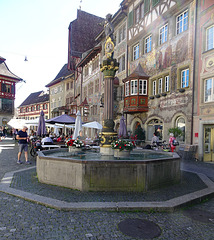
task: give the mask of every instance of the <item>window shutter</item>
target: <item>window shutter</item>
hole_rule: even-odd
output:
[[[150,0],[145,0],[144,5],[144,14],[148,13],[150,9]]]
[[[131,11],[128,16],[128,28],[130,28],[133,24],[133,11]]]

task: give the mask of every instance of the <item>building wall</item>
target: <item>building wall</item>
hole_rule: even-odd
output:
[[[40,113],[43,109],[44,114],[44,118],[47,119],[49,118],[49,101],[45,102],[35,104],[31,104],[23,106],[19,108],[18,109],[18,118],[28,120],[39,118],[40,114]]]
[[[65,106],[65,84],[62,80],[61,82],[55,84],[49,87],[50,101],[50,118],[53,117],[54,117],[54,113],[52,113],[54,109],[58,107]]]
[[[102,75],[99,68],[100,64],[100,54],[97,54],[94,58],[89,61],[83,68],[83,73],[82,94],[82,101],[86,99],[89,105],[89,109],[88,114],[84,116],[84,120],[88,122],[95,121],[101,122],[102,120],[102,116],[100,107],[101,103],[100,101],[102,94],[103,90],[103,86]]]
[[[214,26],[214,4],[212,0],[204,0],[206,1],[199,0],[198,3],[198,11],[197,34],[196,43],[197,48],[196,52],[197,54],[195,59],[196,65],[195,99],[194,112],[194,124],[193,139],[193,143],[198,145],[198,152],[199,154],[198,159],[203,160],[205,151],[204,144],[205,142],[204,127],[209,125],[213,127],[214,125],[214,106],[213,104],[214,100],[212,97],[208,99],[205,98],[205,95],[213,92],[214,87],[213,84],[207,93],[206,90],[206,80],[214,78],[214,50],[213,45],[209,50],[207,47],[207,32],[209,28]]]
[[[128,10],[128,74],[132,73],[139,63],[140,63],[146,73],[150,76],[149,83],[149,103],[148,101],[149,110],[147,113],[129,114],[127,116],[128,130],[133,134],[138,123],[146,130],[146,140],[150,141],[153,133],[151,132],[156,129],[151,127],[154,120],[162,126],[163,139],[168,140],[168,129],[176,126],[178,119],[182,117],[185,122],[185,140],[179,139],[189,144],[191,141],[191,128],[192,106],[193,66],[193,51],[194,35],[195,1],[184,1],[180,4],[173,0],[168,0],[163,2],[161,1],[153,7],[151,0],[150,5],[150,10],[136,23],[135,18],[136,9],[144,2],[140,1],[133,1]],[[177,18],[180,14],[184,14],[187,10],[188,14],[188,28],[179,34],[176,31],[176,26]],[[189,84],[185,87],[181,86],[181,72],[189,68]],[[160,29],[167,24],[167,29],[168,33],[166,42],[160,42]],[[164,91],[164,78],[169,75],[169,89]],[[139,56],[134,60],[134,48],[139,43]],[[162,80],[162,91],[158,92],[158,85],[160,77]],[[151,35],[152,42],[150,51],[146,52],[149,48],[148,39]],[[156,92],[153,94],[153,82],[156,81]],[[166,93],[166,96],[162,96],[162,93]]]

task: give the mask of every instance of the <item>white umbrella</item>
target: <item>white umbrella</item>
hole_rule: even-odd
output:
[[[81,125],[84,127],[89,128],[102,129],[103,128],[101,124],[95,121],[91,122],[89,122],[85,124]]]
[[[76,139],[79,134],[79,131],[82,130],[82,123],[80,111],[78,110],[77,114],[75,115],[77,116],[75,122],[75,128],[74,133],[72,139]]]
[[[28,126],[38,126],[39,122],[39,118],[34,119],[26,120],[27,127]]]
[[[14,118],[10,120],[7,124],[16,129],[22,129],[24,125],[25,127],[26,124],[26,120],[24,119],[14,119]]]

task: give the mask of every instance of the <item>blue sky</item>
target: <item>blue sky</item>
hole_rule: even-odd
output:
[[[19,106],[31,92],[39,91],[45,89],[46,84],[53,80],[62,67],[67,61],[68,29],[69,23],[75,19],[80,5],[82,10],[104,18],[109,13],[114,14],[119,8],[122,0],[108,0],[108,2],[99,0],[81,0],[70,0],[0,0],[0,56],[6,58],[6,64],[12,72],[26,81],[26,83],[21,83],[17,84],[15,107]],[[26,55],[28,60],[24,61]]]

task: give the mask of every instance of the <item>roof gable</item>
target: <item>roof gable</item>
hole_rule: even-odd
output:
[[[20,106],[21,107],[23,106],[35,104],[39,103],[43,103],[49,101],[49,94],[45,93],[43,92],[45,91],[38,91],[40,92],[31,93],[24,101]]]

